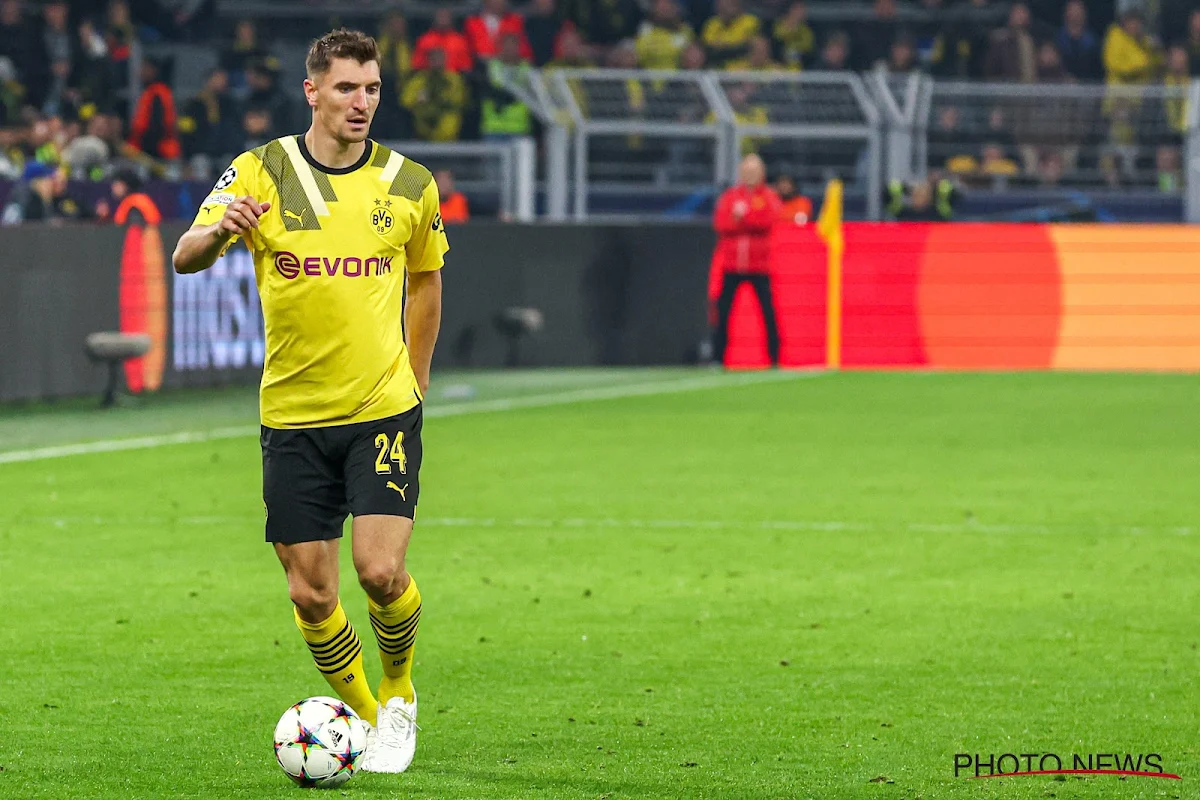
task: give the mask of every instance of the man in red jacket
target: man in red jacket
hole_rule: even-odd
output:
[[[417,69],[427,69],[429,64],[429,52],[435,49],[441,49],[446,53],[446,71],[460,73],[472,70],[473,62],[470,46],[466,37],[455,29],[453,15],[449,8],[442,7],[437,9],[434,14],[432,27],[418,39],[412,58],[412,68]]]
[[[719,363],[723,363],[727,344],[730,315],[736,294],[742,282],[748,282],[754,290],[761,308],[766,330],[768,353],[772,365],[779,365],[780,339],[772,295],[770,273],[770,233],[781,213],[782,203],[779,197],[765,182],[765,166],[759,156],[752,154],[745,157],[739,166],[739,183],[724,192],[717,201],[714,219],[718,240],[711,267],[708,296],[710,324],[715,324],[714,356]]]
[[[501,41],[505,35],[512,34],[519,38],[521,59],[532,60],[533,52],[526,36],[523,17],[516,13],[508,11],[506,0],[484,0],[482,13],[468,18],[464,25],[464,31],[473,55],[476,59],[491,59],[499,53]]]

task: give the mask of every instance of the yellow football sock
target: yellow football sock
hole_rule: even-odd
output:
[[[295,620],[311,652],[316,665],[336,694],[362,718],[374,726],[377,722],[377,705],[368,684],[363,663],[361,643],[339,600],[338,604],[333,613],[327,620],[316,624],[306,622],[295,611]]]
[[[414,579],[400,596],[388,606],[381,606],[369,599],[370,620],[376,636],[384,673],[377,698],[381,706],[393,697],[400,696],[410,703],[414,701],[414,691],[411,679],[414,649],[421,609],[421,597]]]

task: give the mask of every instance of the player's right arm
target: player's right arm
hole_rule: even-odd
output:
[[[217,182],[209,196],[203,201],[191,228],[181,237],[172,256],[173,265],[177,273],[183,274],[199,272],[208,268],[239,238],[245,238],[249,244],[259,224],[259,217],[270,208],[270,202],[258,202],[255,177],[258,167],[257,157],[249,153],[243,153],[234,161]]]
[[[236,199],[227,206],[221,219],[209,225],[195,225],[182,235],[172,256],[173,265],[177,273],[185,274],[198,272],[210,268],[237,238],[249,235],[252,230],[258,228],[260,216],[272,206],[269,202],[259,203],[251,196],[244,196]]]

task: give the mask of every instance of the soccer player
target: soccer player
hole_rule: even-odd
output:
[[[363,769],[379,772],[403,772],[415,754],[417,701],[411,677],[422,598],[404,563],[418,500],[423,398],[440,321],[442,256],[449,249],[439,210],[439,192],[430,170],[367,138],[381,92],[379,53],[374,38],[344,28],[315,40],[307,54],[304,88],[313,119],[306,134],[280,138],[238,156],[218,181],[174,251],[173,264],[180,274],[208,269],[240,237],[252,252],[265,321],[266,353],[260,396],[266,534],[285,570],[296,623],[317,666],[335,692],[373,726]],[[376,694],[367,683],[360,640],[339,602],[339,541],[347,514],[352,515],[352,559],[367,601],[384,674]]]

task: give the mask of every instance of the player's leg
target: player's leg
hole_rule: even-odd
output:
[[[317,666],[334,692],[370,724],[376,725],[377,705],[366,676],[360,641],[338,599],[338,545],[347,511],[340,466],[332,464],[322,451],[320,442],[324,435],[308,431],[283,431],[263,428],[262,439],[264,473],[264,499],[267,509],[266,539],[273,544],[286,575],[296,623]]]
[[[768,274],[756,274],[748,277],[755,290],[764,322],[769,357],[771,364],[777,366],[780,359],[781,343],[773,295],[771,279]]]
[[[382,706],[398,695],[411,704],[415,696],[412,681],[413,654],[421,613],[421,597],[417,585],[405,568],[405,555],[413,528],[413,519],[388,515],[365,515],[355,517],[353,523],[353,556],[360,583],[367,594],[371,622],[376,638],[384,673],[378,692],[378,701]]]
[[[723,276],[722,287],[717,303],[717,320],[713,343],[714,351],[714,360],[719,364],[723,364],[727,347],[730,318],[737,290],[744,276],[738,273],[727,273]]]
[[[364,425],[347,455],[345,468],[348,501],[353,519],[353,558],[359,580],[366,593],[384,674],[379,689],[379,741],[362,768],[378,772],[403,772],[415,755],[417,702],[412,682],[413,656],[421,612],[421,597],[416,583],[406,569],[406,552],[411,537],[419,491],[419,471],[422,458],[421,436],[422,410],[420,405],[400,415]]]

